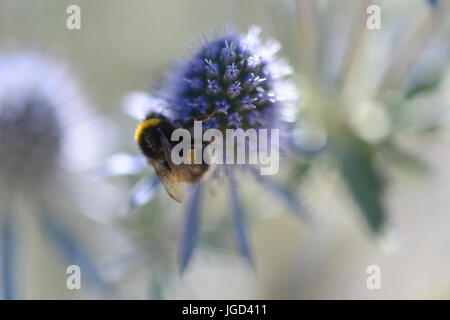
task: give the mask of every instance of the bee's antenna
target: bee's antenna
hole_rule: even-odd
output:
[[[213,110],[214,111],[204,117],[203,119],[194,119],[197,121],[202,121],[202,122],[206,121],[210,119],[217,113],[218,109],[217,108]]]
[[[194,121],[199,121],[204,122],[210,119],[217,113],[218,109],[216,107],[211,113],[206,115],[206,116],[195,118],[192,120],[187,120],[184,124],[185,128],[187,126],[192,126]]]

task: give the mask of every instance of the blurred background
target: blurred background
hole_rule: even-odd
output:
[[[220,1],[216,0],[169,1],[119,0],[75,1],[47,0],[32,1],[0,0],[0,56],[15,51],[32,51],[65,64],[83,92],[94,133],[85,139],[97,141],[95,161],[81,173],[64,175],[67,198],[59,199],[57,218],[66,229],[39,226],[34,203],[16,209],[15,246],[7,246],[3,236],[2,284],[6,298],[39,299],[117,298],[122,299],[373,299],[450,298],[450,231],[450,127],[450,9],[448,0],[351,1],[347,0]],[[282,163],[280,173],[273,179],[279,187],[297,198],[310,213],[312,222],[306,223],[290,212],[289,206],[246,176],[239,177],[239,188],[246,216],[247,230],[255,265],[254,271],[243,262],[235,246],[229,204],[219,183],[212,183],[204,201],[197,248],[188,269],[182,275],[179,270],[178,252],[184,209],[160,190],[143,206],[126,212],[122,210],[134,185],[143,174],[106,176],[99,173],[102,165],[115,153],[139,154],[133,138],[137,122],[122,111],[123,98],[131,91],[148,91],[178,57],[188,57],[188,46],[195,47],[200,43],[202,33],[211,34],[215,27],[220,29],[228,23],[244,34],[253,25],[261,26],[263,39],[275,38],[283,44],[280,55],[287,57],[294,70],[292,77],[300,96],[296,134],[292,152]],[[74,261],[82,263],[82,290],[66,289],[66,267]],[[81,30],[68,30],[66,8],[74,3],[81,8]],[[373,3],[381,8],[381,30],[368,30],[366,8]],[[368,290],[366,268],[377,264],[381,270],[381,290]],[[13,268],[9,262],[12,255],[15,263]]]

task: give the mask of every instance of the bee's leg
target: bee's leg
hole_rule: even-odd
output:
[[[166,166],[170,169],[171,169],[170,164],[172,163],[171,158],[171,151],[172,149],[170,144],[167,138],[160,128],[157,129],[160,135],[160,139],[163,149],[164,157],[166,164]]]

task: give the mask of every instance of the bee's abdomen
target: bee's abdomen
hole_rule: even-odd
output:
[[[186,182],[193,184],[197,183],[198,182],[204,178],[211,166],[205,163],[201,163],[203,164],[197,164],[185,165],[190,169],[188,170],[187,170],[185,178]]]

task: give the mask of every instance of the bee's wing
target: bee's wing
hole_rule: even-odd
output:
[[[166,175],[164,178],[160,175],[157,176],[159,176],[164,187],[167,193],[176,201],[180,203],[183,201],[184,197],[184,188],[183,183],[175,182],[173,182],[169,177],[168,179]]]
[[[158,160],[154,160],[150,159],[150,162],[154,168],[164,187],[167,193],[176,201],[181,203],[184,197],[184,187],[183,183],[177,181],[172,178],[169,170],[164,163],[164,161]]]

